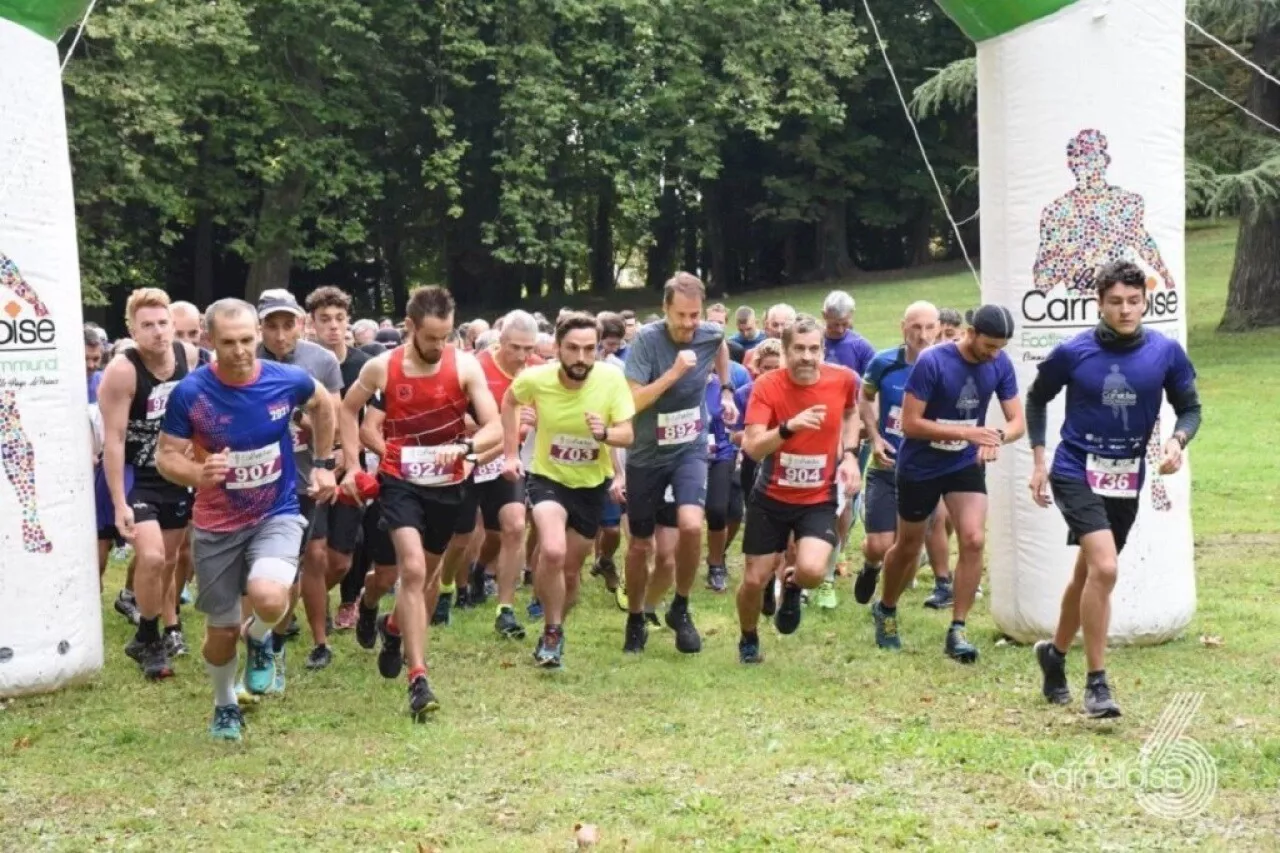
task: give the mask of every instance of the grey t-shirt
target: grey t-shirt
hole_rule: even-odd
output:
[[[344,388],[340,365],[333,353],[319,345],[308,341],[299,340],[292,354],[279,360],[263,346],[259,345],[259,358],[295,365],[305,370],[332,394],[339,395]],[[310,431],[301,429],[297,424],[297,411],[291,422],[299,494],[305,493],[310,483],[313,449]]]
[[[697,362],[651,406],[636,415],[634,422],[635,439],[628,452],[628,465],[666,464],[690,454],[706,454],[706,434],[709,424],[705,401],[707,378],[714,369],[716,356],[724,339],[723,328],[703,321],[696,330],[691,344],[679,344],[672,340],[664,322],[647,324],[638,331],[627,353],[625,375],[629,381],[645,385],[652,383],[672,367],[680,350],[689,349],[696,354]]]

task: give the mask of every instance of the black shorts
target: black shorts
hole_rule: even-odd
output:
[[[192,496],[187,489],[168,483],[140,483],[136,481],[127,498],[133,510],[135,524],[151,522],[157,522],[163,531],[180,530],[185,528],[191,523]]]
[[[339,503],[334,503],[318,507],[314,514],[307,541],[325,539],[330,550],[346,555],[353,554],[358,544],[364,510],[360,507]]]
[[[1139,501],[1138,497],[1128,498],[1103,497],[1094,493],[1085,481],[1051,476],[1050,483],[1055,502],[1068,526],[1068,545],[1078,545],[1081,538],[1088,534],[1104,530],[1111,530],[1118,554],[1123,550],[1138,513]]]
[[[672,489],[675,506],[694,505],[704,509],[706,503],[708,466],[705,456],[688,454],[663,465],[659,464],[639,466],[628,463],[626,470],[627,515],[631,537],[648,538],[652,536],[659,521],[658,517],[668,486]]]
[[[936,508],[940,499],[949,493],[973,493],[986,494],[985,469],[983,465],[975,464],[942,476],[925,480],[913,480],[904,478],[900,473],[897,477],[897,510],[899,518],[910,523],[918,523],[926,521]]]
[[[809,505],[795,505],[782,502],[762,494],[756,494],[748,504],[743,535],[742,551],[745,556],[766,556],[785,552],[792,535],[797,541],[803,538],[817,538],[835,547],[838,541],[836,530],[836,504],[832,502]]]
[[[481,483],[469,481],[467,502],[459,514],[457,534],[463,535],[473,532],[475,525],[476,511],[480,512],[485,531],[500,532],[500,514],[502,509],[509,504],[525,505],[526,501],[526,489],[524,480],[514,481],[501,477]]]
[[[412,528],[421,532],[424,548],[432,555],[443,555],[456,531],[459,513],[467,503],[467,483],[438,487],[423,487],[383,474],[379,476],[381,512],[388,528],[391,532],[404,528]]]
[[[572,488],[545,477],[531,474],[528,478],[527,493],[531,505],[535,507],[540,503],[549,501],[557,503],[567,512],[567,526],[585,539],[594,539],[600,527],[600,521],[607,497],[608,484],[587,488]]]
[[[376,501],[366,509],[363,523],[366,554],[371,564],[385,566],[397,566],[397,559],[390,533],[385,523],[380,503]]]

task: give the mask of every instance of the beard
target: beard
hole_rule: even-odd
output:
[[[572,381],[582,381],[586,379],[594,365],[580,363],[570,366],[564,368],[566,374]]]
[[[416,354],[426,365],[436,365],[441,359],[443,354],[443,350],[438,350],[432,353],[425,352],[415,338],[413,344]]]

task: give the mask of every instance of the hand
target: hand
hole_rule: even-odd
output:
[[[502,475],[505,479],[514,482],[520,481],[524,477],[523,464],[518,454],[504,456],[504,461]]]
[[[1048,508],[1052,503],[1051,493],[1048,485],[1048,473],[1042,464],[1035,467],[1029,482],[1029,486],[1033,500],[1040,508]]]
[[[878,435],[873,438],[873,453],[878,466],[882,468],[894,468],[896,460],[892,446],[882,436]]]
[[[358,470],[354,468],[347,470],[341,482],[341,490],[358,505],[362,504],[359,487],[356,478]]]
[[[861,488],[861,474],[857,459],[846,454],[837,471],[837,477],[845,495],[852,495],[858,493]]]
[[[787,423],[791,431],[796,432],[807,430],[815,430],[820,428],[825,420],[826,406],[821,403],[801,412]]]
[[[131,543],[135,541],[136,534],[134,513],[131,506],[126,505],[115,507],[115,526],[121,538]]]
[[[590,434],[594,438],[598,441],[603,441],[603,438],[599,438],[606,432],[606,425],[602,417],[596,413],[588,412],[584,412],[584,418]]]
[[[988,427],[975,427],[968,428],[965,432],[965,439],[974,445],[981,447],[991,447],[998,448],[1003,444],[1003,440],[998,430]]]
[[[466,455],[466,446],[462,444],[451,444],[438,446],[433,449],[434,461],[438,469],[446,469],[458,462],[459,459]]]
[[[1170,475],[1178,472],[1182,466],[1184,454],[1184,450],[1178,439],[1170,438],[1164,446],[1159,472],[1162,475]]]
[[[307,493],[317,504],[326,504],[332,502],[335,496],[335,476],[333,471],[320,468],[313,468]]]
[[[221,485],[225,482],[229,468],[228,464],[229,448],[225,448],[221,453],[207,455],[202,467],[200,483],[201,487]]]
[[[722,419],[725,424],[732,424],[737,422],[739,415],[736,405],[731,394],[724,394],[722,397]]]
[[[998,460],[1000,450],[999,446],[984,446],[979,447],[978,459],[981,464],[987,464]]]
[[[614,503],[621,505],[626,502],[626,491],[625,476],[616,473],[609,488],[609,494]]]
[[[679,379],[697,365],[697,357],[695,352],[691,350],[681,350],[678,354],[670,370],[675,379]]]
[[[741,448],[744,436],[744,431],[735,431],[730,433],[730,442],[736,447]]]

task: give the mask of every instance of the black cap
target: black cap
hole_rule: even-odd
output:
[[[305,313],[291,292],[285,289],[273,289],[262,292],[257,304],[257,311],[260,319],[264,319],[271,314],[282,312],[291,313],[298,317],[303,317]]]
[[[384,328],[378,330],[374,340],[385,345],[398,346],[402,341],[402,336],[400,332],[393,328]]]
[[[978,333],[988,337],[1007,340],[1013,337],[1015,330],[1015,323],[1012,313],[1005,306],[993,304],[985,304],[967,314],[966,319],[968,323]]]

